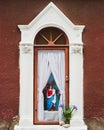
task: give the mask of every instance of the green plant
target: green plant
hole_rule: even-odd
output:
[[[63,104],[60,104],[59,107],[61,107],[63,111],[62,115],[63,114],[65,124],[69,124],[72,117],[72,112],[73,114],[74,110],[77,110],[77,108],[74,104],[72,107],[68,106],[65,107],[65,109]]]

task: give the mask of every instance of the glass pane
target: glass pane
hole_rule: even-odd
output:
[[[36,118],[40,121],[58,121],[59,119],[59,114],[58,116],[59,110],[59,102],[63,102],[64,104],[65,94],[61,94],[60,96],[60,92],[64,93],[65,83],[65,51],[63,50],[38,50],[38,90],[37,88],[38,95],[37,110],[38,118]]]
[[[61,44],[65,45],[66,43],[66,37],[65,33],[61,30],[57,28],[53,27],[47,27],[49,28],[45,28],[39,31],[39,32],[36,36],[35,40],[35,44],[39,45],[43,45],[46,44],[47,45],[51,42],[55,43],[53,44],[56,45],[54,44],[59,45],[63,45]]]
[[[66,44],[66,40],[64,35],[63,35],[56,41],[55,42],[56,45],[62,45],[60,44],[65,45]]]
[[[48,44],[48,42],[42,37],[40,36],[42,35],[37,35],[37,36],[35,40],[35,44]]]

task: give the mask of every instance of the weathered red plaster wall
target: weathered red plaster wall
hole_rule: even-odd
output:
[[[50,0],[55,3],[74,24],[81,24],[86,26],[86,27],[83,34],[84,50],[84,103],[85,117],[99,116],[104,117],[104,62],[104,54],[103,50],[104,46],[104,1],[102,0]],[[17,26],[19,24],[27,24],[51,1],[49,0],[1,0],[0,3],[0,118],[4,119],[9,120],[15,115],[18,114],[19,96],[19,53],[18,46],[20,39],[20,32]]]

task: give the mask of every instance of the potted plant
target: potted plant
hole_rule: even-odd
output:
[[[64,104],[60,104],[59,107],[61,107],[63,111],[62,115],[63,113],[63,119],[65,124],[70,124],[70,121],[72,117],[72,113],[77,110],[77,108],[74,104],[72,107],[68,106],[67,105],[64,109]]]

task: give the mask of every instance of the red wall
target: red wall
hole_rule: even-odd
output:
[[[83,31],[84,53],[84,107],[85,117],[93,117],[95,116],[100,117],[98,116],[104,117],[104,66],[103,68],[104,62],[104,56],[103,52],[104,44],[104,1],[102,0],[50,0],[52,1],[56,4],[69,19],[75,24],[81,25],[81,24],[86,26],[84,32]],[[0,118],[4,119],[9,120],[15,115],[18,114],[19,96],[19,51],[18,47],[20,39],[20,32],[17,26],[19,24],[27,24],[51,1],[49,0],[3,0],[1,1],[0,2]]]

